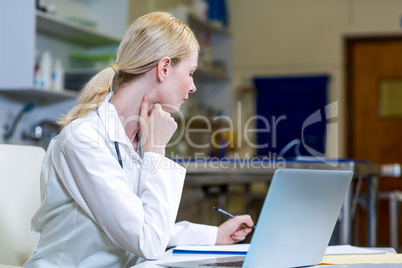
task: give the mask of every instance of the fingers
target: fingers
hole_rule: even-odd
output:
[[[169,112],[164,111],[160,103],[155,103],[149,113],[147,112],[149,108],[149,100],[145,97],[141,106],[140,117],[146,124],[143,132],[141,128],[140,130],[141,134],[144,133],[144,140],[144,152],[153,152],[165,155],[165,147],[178,127],[176,122]]]
[[[155,103],[153,109],[163,110],[162,109],[162,105],[159,103]]]
[[[218,228],[218,235],[216,244],[219,245],[236,243],[241,241],[245,239],[246,237],[253,229],[246,226],[252,226],[255,224],[249,215],[240,215],[228,220],[222,224]]]
[[[161,104],[157,103],[155,103],[152,109],[151,114],[154,113],[155,115],[156,116],[168,122],[168,126],[167,124],[166,127],[177,129],[177,124],[176,122],[169,112],[167,112],[163,109]]]
[[[231,234],[231,238],[236,242],[239,242],[245,239],[246,237],[253,229],[251,228],[249,228],[255,224],[249,215],[238,215],[240,216],[236,216],[232,219],[236,222],[237,225],[237,229]]]
[[[234,242],[235,243],[245,240],[246,236],[237,236],[233,234],[232,233],[231,238]]]
[[[250,229],[252,228],[248,228],[242,224],[246,224],[249,227],[255,226],[254,225],[254,223],[250,215],[238,215],[233,218],[236,222],[238,224],[243,226],[238,226],[240,227],[244,227],[248,229]]]
[[[149,106],[149,100],[147,96],[144,96],[141,104],[140,111],[140,117],[144,118],[146,120],[148,118]]]
[[[148,140],[148,127],[147,122],[149,117],[148,113],[149,105],[149,100],[147,96],[144,96],[140,107],[139,121],[140,125],[140,130],[139,135],[141,139],[142,144],[143,143],[147,140]]]
[[[232,234],[232,237],[239,238],[237,239],[244,238],[252,231],[252,228],[248,228],[247,227],[240,229],[236,231]]]

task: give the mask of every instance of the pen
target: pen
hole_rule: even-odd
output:
[[[213,209],[222,214],[230,218],[234,218],[235,216],[219,208],[215,207],[213,207]],[[256,227],[255,225],[251,226],[251,227],[244,223],[243,224],[243,225],[249,228],[255,229]]]

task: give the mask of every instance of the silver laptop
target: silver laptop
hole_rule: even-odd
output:
[[[171,263],[158,264],[166,267],[263,267],[295,267],[315,265],[321,262],[332,234],[353,175],[352,171],[294,169],[280,169],[275,172],[265,200],[246,256],[229,257]]]

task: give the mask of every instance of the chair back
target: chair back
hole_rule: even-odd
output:
[[[38,238],[36,234],[31,233],[31,219],[40,205],[41,201],[40,186],[40,175],[42,162],[45,155],[45,151],[42,147],[19,145],[12,145],[0,144],[0,263],[5,264],[21,266],[30,256],[35,248]]]

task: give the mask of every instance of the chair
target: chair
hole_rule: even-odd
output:
[[[18,145],[12,145],[0,144],[0,216],[0,263],[4,264],[21,266],[30,256],[35,248],[37,242],[38,236],[31,232],[31,219],[41,203],[40,184],[40,176],[41,164],[45,155],[45,150],[41,147]]]
[[[389,201],[390,238],[390,245],[398,252],[400,252],[399,243],[399,233],[400,211],[399,207],[402,200],[402,192],[397,190],[389,192],[381,192],[378,194],[380,199],[388,199]],[[390,177],[401,177],[401,166],[398,164],[391,164],[387,165],[382,165],[381,171],[383,176]]]
[[[389,213],[390,227],[389,231],[390,237],[390,246],[394,248],[398,252],[400,252],[399,243],[399,225],[401,220],[400,209],[400,203],[402,203],[402,192],[396,190],[388,192],[375,192],[374,194],[378,200],[389,200]],[[351,214],[354,220],[354,233],[353,244],[359,244],[359,216],[357,212],[356,212],[359,207],[368,210],[367,197],[363,194],[360,193],[361,184],[364,177],[363,175],[357,177],[358,179],[355,188],[354,198],[352,202]],[[391,177],[396,178],[401,177],[401,164],[393,163],[395,164],[384,164],[380,165],[379,177]]]
[[[401,218],[400,213],[400,208],[402,201],[402,192],[397,190],[390,192],[385,192],[379,193],[379,198],[381,199],[385,199],[389,200],[389,220],[390,234],[389,232],[390,238],[390,245],[398,252],[402,251],[401,250],[399,246],[399,226],[401,221],[400,218]]]
[[[402,192],[398,191],[394,191],[389,194],[390,214],[390,238],[391,246],[400,253],[399,242],[399,232],[400,212],[399,214],[400,209],[399,208],[402,201]]]

